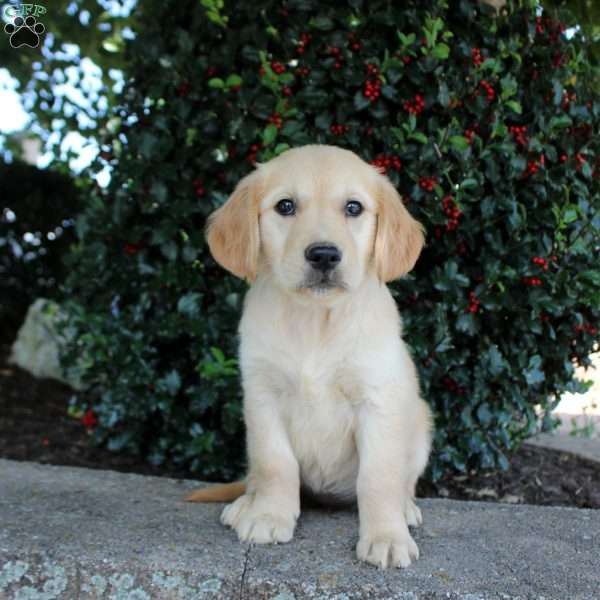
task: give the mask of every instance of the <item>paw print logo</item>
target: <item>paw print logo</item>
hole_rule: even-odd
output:
[[[22,46],[28,46],[35,49],[39,44],[40,40],[40,35],[44,33],[45,27],[42,23],[38,22],[34,16],[30,15],[24,19],[19,16],[15,18],[13,23],[9,23],[5,25],[4,30],[10,37],[10,43],[13,48],[19,48]]]

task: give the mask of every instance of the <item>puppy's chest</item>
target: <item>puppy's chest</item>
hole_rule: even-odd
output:
[[[360,354],[355,337],[342,330],[336,336],[319,331],[317,322],[299,320],[277,340],[276,347],[269,348],[264,358],[271,363],[274,384],[300,410],[345,410],[354,406],[362,400],[364,383],[358,358]]]
[[[317,410],[319,406],[326,410],[338,410],[354,409],[361,400],[364,393],[364,384],[356,369],[351,364],[348,358],[342,357],[330,357],[318,354],[307,358],[292,361],[287,365],[283,365],[279,375],[279,382],[284,387],[290,400],[300,408],[305,407],[309,410]]]
[[[338,443],[345,436],[353,436],[357,410],[364,396],[364,385],[352,367],[323,357],[315,357],[297,362],[279,373],[279,377],[275,377],[275,390],[283,417],[291,434],[300,437],[323,441],[330,438],[336,438]]]

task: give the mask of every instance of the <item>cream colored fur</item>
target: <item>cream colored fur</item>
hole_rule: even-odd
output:
[[[358,501],[360,523],[357,558],[379,566],[408,566],[419,554],[408,527],[423,522],[414,498],[416,481],[426,466],[430,449],[431,429],[430,411],[420,396],[415,366],[401,337],[401,321],[394,301],[385,283],[411,270],[423,246],[422,228],[409,214],[388,179],[349,151],[334,147],[313,145],[290,150],[264,164],[242,180],[228,202],[211,216],[207,238],[214,257],[225,268],[251,281],[240,326],[240,352],[249,470],[244,494],[223,510],[222,522],[235,530],[241,540],[258,543],[289,542],[300,513],[300,486],[321,497]],[[343,254],[336,273],[339,288],[306,288],[312,269],[305,257],[305,248],[318,241],[336,245]],[[282,198],[294,199],[298,207],[295,216],[282,216],[273,209]],[[345,204],[350,198],[361,202],[365,210],[358,218],[345,215]]]

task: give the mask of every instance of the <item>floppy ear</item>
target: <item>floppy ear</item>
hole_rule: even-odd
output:
[[[424,244],[424,231],[422,225],[413,218],[405,207],[400,196],[387,178],[381,176],[378,197],[378,208],[377,229],[374,250],[375,268],[380,281],[387,282],[396,279],[412,270],[420,254]]]
[[[257,172],[253,172],[241,180],[225,204],[210,215],[207,227],[207,240],[212,256],[223,267],[241,279],[252,281],[256,278],[260,246],[258,214],[260,198]]]

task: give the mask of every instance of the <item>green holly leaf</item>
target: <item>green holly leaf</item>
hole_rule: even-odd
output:
[[[243,81],[241,77],[237,74],[233,74],[228,76],[225,82],[225,86],[228,87],[234,87],[239,86],[241,85]],[[210,81],[209,84],[210,86]]]
[[[410,134],[409,139],[413,139],[418,142],[422,144],[427,144],[428,140],[427,136],[423,133],[419,131],[415,131]]]
[[[545,380],[545,372],[541,369],[542,365],[542,357],[539,355],[535,355],[530,358],[528,366],[524,373],[526,381],[530,385],[537,385]]]
[[[450,53],[450,49],[448,45],[444,43],[439,43],[432,49],[432,54],[436,59],[444,60],[448,59]]]
[[[494,376],[498,375],[503,372],[506,368],[506,362],[503,357],[496,345],[491,345],[487,351],[484,355],[487,361],[489,368],[490,374]]]
[[[572,119],[567,115],[556,116],[551,118],[549,125],[551,130],[559,129],[563,129],[571,126],[573,123]]]
[[[477,410],[477,415],[479,422],[483,425],[489,425],[492,420],[492,413],[488,405],[484,403],[479,406]]]
[[[466,333],[473,336],[476,332],[476,327],[474,315],[470,313],[462,313],[456,320],[455,325],[457,331]]]
[[[189,292],[180,298],[178,302],[177,307],[178,312],[189,318],[194,318],[198,316],[199,312],[199,301],[201,297],[200,293],[194,292]]]
[[[518,114],[522,114],[522,108],[521,104],[517,101],[513,100],[510,100],[504,103],[509,108],[514,112]]]
[[[445,108],[449,106],[450,102],[449,89],[447,84],[445,81],[441,81],[439,85],[438,96],[438,100],[441,105]]]
[[[354,96],[354,100],[353,103],[356,110],[362,110],[371,104],[370,100],[364,96],[362,91],[357,91]]]
[[[479,184],[478,180],[474,178],[467,178],[461,182],[460,187],[462,189],[467,189],[476,188]]]
[[[163,384],[166,390],[170,395],[175,396],[179,390],[181,386],[181,378],[177,370],[171,370],[159,383]]]
[[[452,146],[452,147],[461,152],[467,151],[470,147],[469,141],[466,137],[462,136],[455,136],[449,136],[449,142]],[[464,188],[464,181],[463,186]]]
[[[225,87],[225,83],[223,79],[219,78],[212,78],[208,81],[208,85],[210,88],[217,89],[222,89]]]
[[[319,16],[311,19],[310,24],[313,27],[322,31],[330,31],[333,27],[333,21],[329,18],[325,16]]]
[[[270,123],[263,131],[262,138],[264,147],[271,145],[276,138],[278,134],[278,130],[274,123]]]
[[[178,246],[174,241],[170,240],[160,246],[161,252],[169,261],[176,261],[178,254]]]

